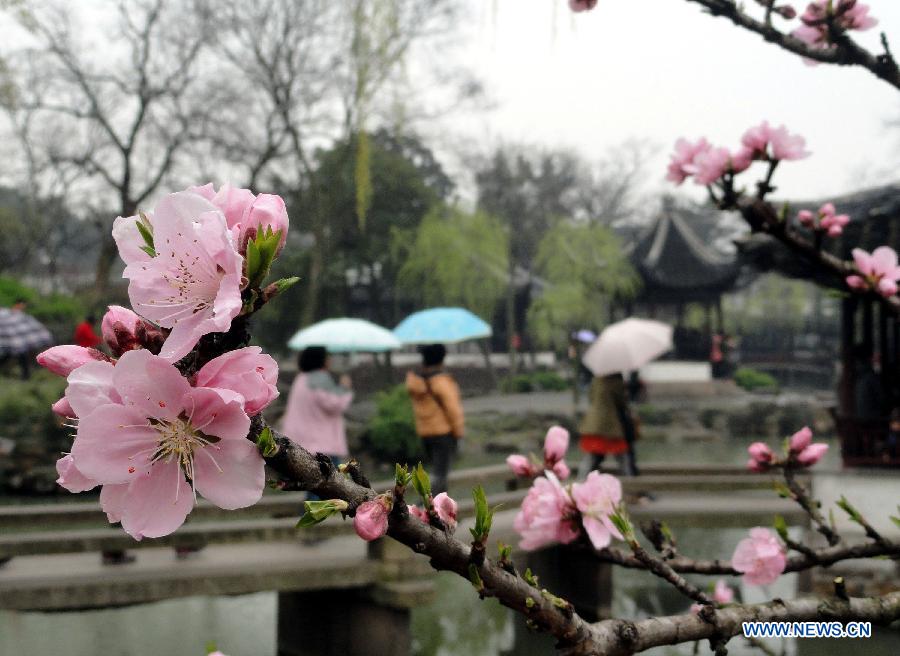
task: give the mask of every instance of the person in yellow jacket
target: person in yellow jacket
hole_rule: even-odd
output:
[[[442,343],[420,347],[424,366],[417,372],[407,372],[406,386],[412,402],[417,433],[423,442],[425,460],[431,479],[433,493],[446,492],[449,469],[457,448],[457,441],[464,436],[464,416],[458,385],[451,375],[443,370],[443,362],[446,355],[446,349]]]

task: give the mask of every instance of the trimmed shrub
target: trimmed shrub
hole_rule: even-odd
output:
[[[749,391],[761,389],[778,390],[778,383],[776,379],[769,374],[747,367],[739,367],[734,374],[734,380],[737,385]]]
[[[367,425],[365,444],[374,457],[381,461],[389,463],[413,463],[420,459],[421,449],[420,440],[416,433],[412,405],[404,385],[398,385],[389,390],[380,392],[375,396],[376,412]]]

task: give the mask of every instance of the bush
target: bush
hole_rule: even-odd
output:
[[[530,375],[526,374],[520,374],[515,376],[508,376],[501,380],[500,385],[501,392],[506,393],[526,393],[534,391],[534,384]]]
[[[778,390],[778,381],[769,374],[747,367],[741,367],[736,370],[734,374],[734,380],[737,385],[749,391],[753,391],[759,389],[765,389]]]
[[[404,385],[398,385],[389,390],[380,392],[375,396],[376,412],[367,425],[365,442],[367,447],[377,459],[390,463],[413,463],[420,458],[420,440],[416,434],[412,406]]]
[[[504,393],[527,393],[537,391],[561,391],[570,388],[570,382],[554,371],[543,370],[506,377],[500,381],[500,390]]]
[[[646,425],[668,425],[672,423],[673,419],[673,414],[672,409],[662,408],[648,404],[642,404],[637,406],[637,414],[640,418],[641,422]]]
[[[568,380],[564,378],[554,371],[538,371],[533,374],[533,379],[535,384],[539,389],[549,391],[560,391],[568,389],[570,386]]]
[[[0,488],[8,488],[15,492],[46,492],[55,490],[55,462],[63,453],[70,450],[72,441],[71,430],[62,425],[62,420],[51,412],[50,405],[62,396],[66,384],[65,380],[43,371],[37,371],[29,381],[2,378],[0,388],[0,437],[12,440],[14,447],[10,458],[0,458]]]
[[[35,290],[12,278],[0,276],[0,307],[9,307],[19,298],[25,299],[27,303],[26,312],[40,321],[47,327],[59,342],[66,343],[71,341],[75,326],[87,313],[86,305],[78,299],[68,295],[62,294],[41,295]]]

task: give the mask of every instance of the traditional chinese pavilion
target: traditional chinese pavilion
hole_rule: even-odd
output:
[[[888,426],[890,413],[900,407],[900,319],[876,299],[847,294],[842,300],[841,339],[841,371],[837,406],[834,411],[837,429],[842,442],[842,455],[846,466],[885,466],[900,467],[900,446],[892,446],[888,440]],[[851,259],[853,247],[870,251],[883,244],[900,249],[900,183],[832,199],[839,213],[850,214],[851,221],[840,238],[824,240],[822,248],[844,259]],[[768,236],[755,235],[739,244],[743,258],[757,268],[777,271],[788,276],[807,279],[842,292],[847,291],[843,280],[827,275]],[[792,207],[792,215],[799,209],[817,210],[820,202],[798,204]]]
[[[665,203],[658,219],[630,248],[628,257],[642,279],[642,290],[636,299],[625,304],[627,314],[639,313],[646,316],[673,319],[675,324],[675,356],[684,359],[708,359],[712,332],[724,332],[721,296],[735,287],[740,271],[736,256],[724,254],[707,245],[690,226],[690,210]],[[703,330],[698,333],[685,329],[682,322],[687,304],[698,304],[705,308],[706,320]]]

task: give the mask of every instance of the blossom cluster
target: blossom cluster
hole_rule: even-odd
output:
[[[843,228],[849,223],[850,219],[849,215],[845,214],[837,214],[835,207],[833,203],[828,202],[822,205],[815,213],[809,210],[802,210],[798,212],[797,218],[800,224],[809,229],[826,234],[830,237],[839,237],[843,232]]]
[[[829,446],[824,443],[812,443],[813,433],[809,427],[804,426],[787,440],[786,457],[790,463],[803,467],[809,467],[818,463],[828,450]],[[779,460],[774,451],[765,442],[754,442],[748,447],[749,459],[747,465],[748,469],[757,472],[766,472],[774,466],[784,464],[784,460]]]
[[[513,454],[507,457],[506,462],[513,473],[517,476],[532,478],[541,474],[545,471],[552,471],[557,478],[564,480],[568,478],[571,472],[565,460],[565,456],[569,445],[570,435],[567,430],[559,426],[552,426],[546,434],[543,447],[543,461],[539,460],[533,453],[528,456],[517,454]]]
[[[869,10],[868,6],[855,0],[815,0],[808,5],[800,19],[803,24],[792,31],[791,35],[813,48],[818,49],[827,49],[833,44],[833,35],[852,30],[865,31],[876,25],[879,21],[868,15]],[[813,65],[816,61],[805,59],[807,63]]]
[[[284,243],[289,223],[282,198],[224,186],[216,192],[211,184],[167,195],[149,212],[115,219],[113,234],[129,280],[129,297],[134,310],[112,305],[102,319],[101,330],[106,352],[70,345],[49,348],[37,357],[39,364],[68,379],[64,397],[54,404],[53,411],[69,418],[76,432],[71,451],[58,461],[59,485],[75,493],[101,486],[100,503],[110,522],[119,522],[134,539],[165,536],[178,528],[190,513],[198,493],[221,508],[234,509],[252,505],[261,498],[265,480],[264,461],[248,436],[251,420],[277,397],[278,364],[258,347],[239,348],[214,357],[197,368],[176,366],[208,333],[229,331],[233,320],[246,310],[245,296],[252,297]]]
[[[707,186],[714,184],[726,175],[735,175],[748,169],[754,161],[764,161],[772,163],[784,160],[794,160],[806,158],[809,154],[805,149],[805,139],[801,136],[788,132],[786,126],[772,127],[766,120],[759,125],[748,129],[742,137],[740,147],[733,151],[723,147],[714,146],[705,137],[692,142],[682,138],[678,139],[668,167],[667,180],[679,185],[692,176],[696,184]]]
[[[853,289],[863,291],[868,290],[873,291],[886,298],[895,296],[898,291],[898,281],[900,281],[900,266],[898,266],[898,255],[893,248],[886,246],[880,246],[870,253],[858,248],[851,251],[858,274],[851,275],[846,278],[847,285]]]
[[[520,547],[527,550],[533,550],[552,543],[569,544],[584,533],[596,549],[602,549],[608,546],[613,538],[622,539],[622,535],[611,519],[622,500],[622,489],[620,481],[612,475],[591,471],[584,482],[564,486],[551,471],[545,471],[543,476],[539,476],[535,479],[524,500],[520,511],[514,519],[514,528],[521,537]]]

